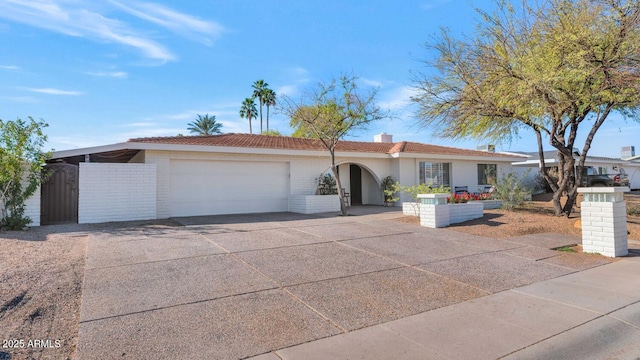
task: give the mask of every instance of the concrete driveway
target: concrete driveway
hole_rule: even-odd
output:
[[[364,208],[358,216],[341,217],[300,215],[291,213],[182,218],[175,222],[133,223],[116,226],[101,226],[91,233],[88,243],[77,354],[78,359],[128,358],[139,359],[236,359],[262,355],[265,359],[296,358],[295,346],[361,329],[383,324],[459,303],[503,292],[507,290],[573,273],[610,262],[600,257],[561,253],[549,249],[580,242],[575,238],[554,234],[529,235],[505,240],[496,240],[443,229],[428,229],[391,220],[403,214],[379,208]],[[446,358],[446,352],[436,352],[432,356]],[[404,347],[417,344],[407,339]],[[285,349],[276,356],[273,351]]]

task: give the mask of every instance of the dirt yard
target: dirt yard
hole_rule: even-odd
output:
[[[523,209],[511,211],[499,210],[486,210],[483,218],[459,224],[453,225],[449,228],[458,231],[496,238],[505,238],[513,236],[549,232],[581,236],[581,228],[576,223],[580,218],[580,209],[576,208],[569,218],[565,216],[558,217],[554,216],[553,205],[549,195],[536,196],[533,201],[526,203]],[[626,194],[625,199],[630,213],[635,215],[627,215],[628,239],[640,240],[640,194]]]
[[[36,228],[23,232],[0,232],[0,342],[0,360],[13,359],[73,359],[75,351],[79,321],[79,313],[86,249],[86,228],[75,226],[51,226]],[[553,210],[549,198],[539,197],[527,204],[526,208],[517,211],[491,210],[485,211],[485,216],[481,219],[451,226],[452,230],[498,238],[503,238],[525,234],[552,232],[580,236],[580,229],[573,226],[580,217],[579,210],[569,218],[553,216]],[[640,194],[626,196],[629,207],[628,227],[630,239],[640,240]],[[405,217],[398,220],[417,224],[417,218]]]
[[[40,227],[23,232],[0,232],[0,359],[72,359],[75,351],[79,321],[80,296],[85,263],[86,235],[79,233],[71,233],[63,226]]]

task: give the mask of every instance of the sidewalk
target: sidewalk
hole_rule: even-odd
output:
[[[253,358],[257,360],[300,359],[546,359],[637,359],[640,355],[640,257],[628,257],[614,263],[529,285],[352,332],[280,350]]]

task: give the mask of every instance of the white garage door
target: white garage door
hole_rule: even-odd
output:
[[[207,161],[187,160],[171,160],[170,209],[171,216],[189,216],[288,211],[289,175],[289,163],[281,162]]]

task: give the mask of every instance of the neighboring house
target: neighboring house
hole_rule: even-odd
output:
[[[124,143],[54,152],[49,167],[67,175],[42,188],[42,224],[69,222],[89,223],[97,222],[154,219],[187,216],[292,211],[291,198],[300,195],[314,195],[317,188],[317,177],[329,170],[329,154],[318,140],[276,136],[237,134],[224,134],[209,136],[187,136],[132,139]],[[372,142],[340,141],[335,149],[339,175],[353,205],[361,204],[383,205],[383,195],[379,184],[388,175],[405,186],[425,183],[454,187],[465,186],[470,191],[478,191],[488,184],[487,174],[511,171],[511,163],[523,160],[523,156],[438,146],[412,142],[392,142],[391,135],[381,134]]]
[[[628,174],[631,189],[640,189],[640,157],[635,156],[635,148],[632,146],[622,147],[620,158],[612,158],[586,155],[585,166],[591,166],[597,169],[598,173],[603,174],[613,174],[624,173]],[[540,162],[540,158],[538,152],[524,152],[519,154],[529,157],[524,161],[514,162],[513,165],[514,172],[522,174],[527,170],[529,171],[526,180],[529,184],[535,183],[535,177],[539,174]],[[551,168],[558,166],[558,162],[557,151],[545,151],[544,155],[546,167]],[[574,158],[578,161],[580,156],[580,152],[574,149]]]

